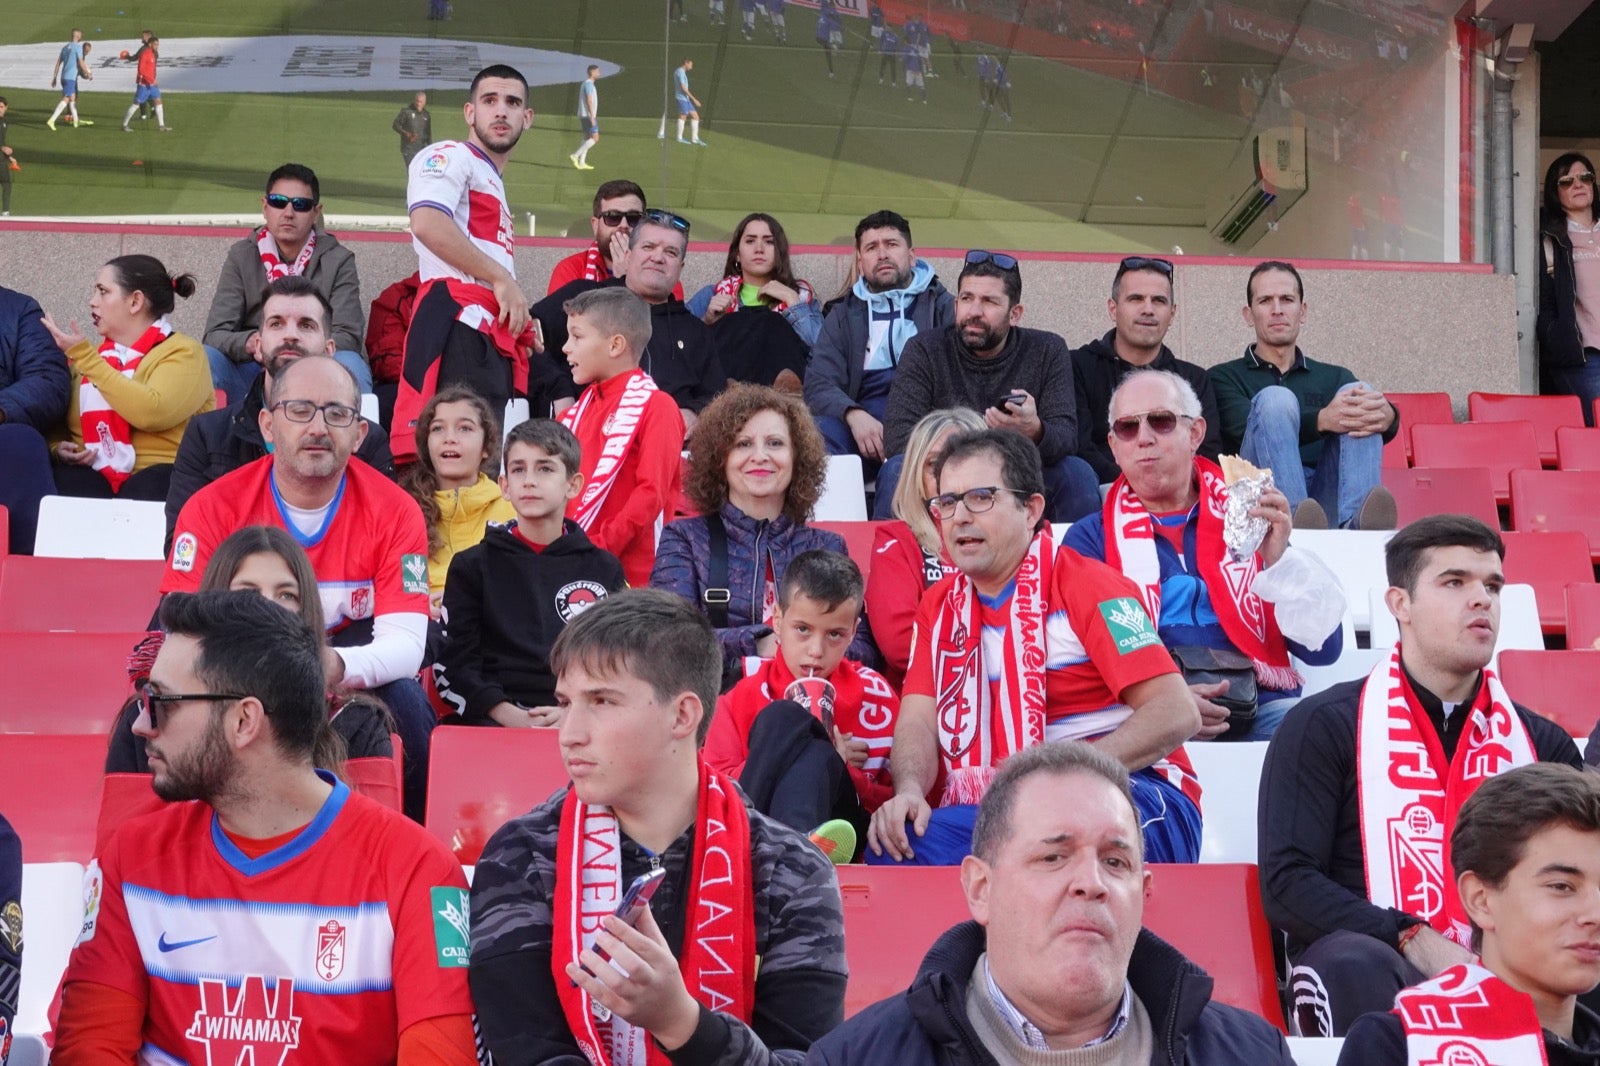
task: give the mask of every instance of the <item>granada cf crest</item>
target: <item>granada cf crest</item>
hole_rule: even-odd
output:
[[[331,920],[318,927],[315,963],[316,972],[324,981],[333,981],[341,974],[345,963],[347,935],[347,927],[335,920]]]

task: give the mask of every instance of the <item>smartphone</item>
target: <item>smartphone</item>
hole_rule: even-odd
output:
[[[1025,392],[1016,391],[1009,394],[1004,401],[1004,406],[1009,407],[1018,407],[1025,403],[1027,396]]]
[[[613,913],[628,925],[635,928],[640,917],[658,888],[664,880],[666,872],[664,867],[658,867],[635,878],[626,891]],[[596,944],[595,951],[604,960],[609,961],[609,955],[604,948]]]

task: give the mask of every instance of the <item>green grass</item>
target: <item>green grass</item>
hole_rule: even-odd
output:
[[[587,53],[623,65],[622,75],[601,81],[602,140],[589,156],[596,170],[579,173],[566,158],[578,145],[574,86],[541,87],[531,93],[537,120],[512,157],[506,178],[513,211],[538,215],[540,235],[586,231],[592,189],[607,177],[632,176],[650,191],[652,202],[680,209],[696,222],[696,239],[722,240],[743,213],[761,208],[778,214],[797,243],[848,241],[857,217],[885,205],[915,219],[919,244],[1120,250],[1144,243],[1137,227],[1097,227],[1080,223],[1083,203],[1133,203],[1195,213],[1197,192],[1233,154],[1244,122],[1173,101],[1140,96],[1131,86],[1023,55],[1012,60],[1016,122],[979,110],[970,53],[966,81],[956,78],[945,43],[937,42],[927,106],[876,82],[878,58],[863,35],[848,37],[837,80],[828,80],[809,11],[790,6],[788,46],[759,31],[756,45],[743,43],[736,25],[721,29],[706,25],[704,0],[685,0],[693,22],[671,27],[670,63],[694,57],[693,87],[704,103],[703,149],[656,138],[662,108],[664,0],[461,0],[452,22],[426,21],[426,0],[212,0],[150,0],[140,3],[8,0],[5,43],[64,40],[71,25],[82,25],[99,52],[126,47],[146,25],[168,38],[296,33],[430,35]],[[17,214],[89,215],[252,211],[267,171],[291,158],[316,169],[330,212],[396,214],[404,211],[404,176],[390,123],[406,94],[165,94],[169,135],[144,122],[129,136],[117,127],[130,98],[123,92],[82,92],[79,110],[97,125],[51,133],[43,125],[58,96],[48,89],[6,86],[11,106],[10,142],[25,169],[14,178]],[[1169,175],[1101,166],[1109,136],[1130,122],[1159,134],[1181,133],[1186,164]],[[430,93],[436,138],[461,134],[462,89]],[[730,20],[737,23],[738,0],[728,0]]]

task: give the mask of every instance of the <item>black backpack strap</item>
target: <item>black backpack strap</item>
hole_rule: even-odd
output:
[[[705,515],[709,535],[708,584],[701,596],[706,613],[713,627],[720,629],[728,627],[731,596],[728,577],[729,571],[729,558],[726,528],[719,514],[713,513]]]

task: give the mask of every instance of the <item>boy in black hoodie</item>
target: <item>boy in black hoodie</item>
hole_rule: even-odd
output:
[[[548,419],[533,419],[514,427],[506,438],[500,488],[517,513],[516,521],[489,526],[482,542],[457,554],[451,563],[442,610],[445,643],[433,668],[439,693],[461,724],[497,724],[509,727],[556,726],[561,712],[554,704],[555,679],[547,663],[550,649],[563,626],[580,612],[627,584],[617,558],[592,544],[580,526],[564,518],[567,502],[577,496],[583,485],[578,441],[568,428]]]

